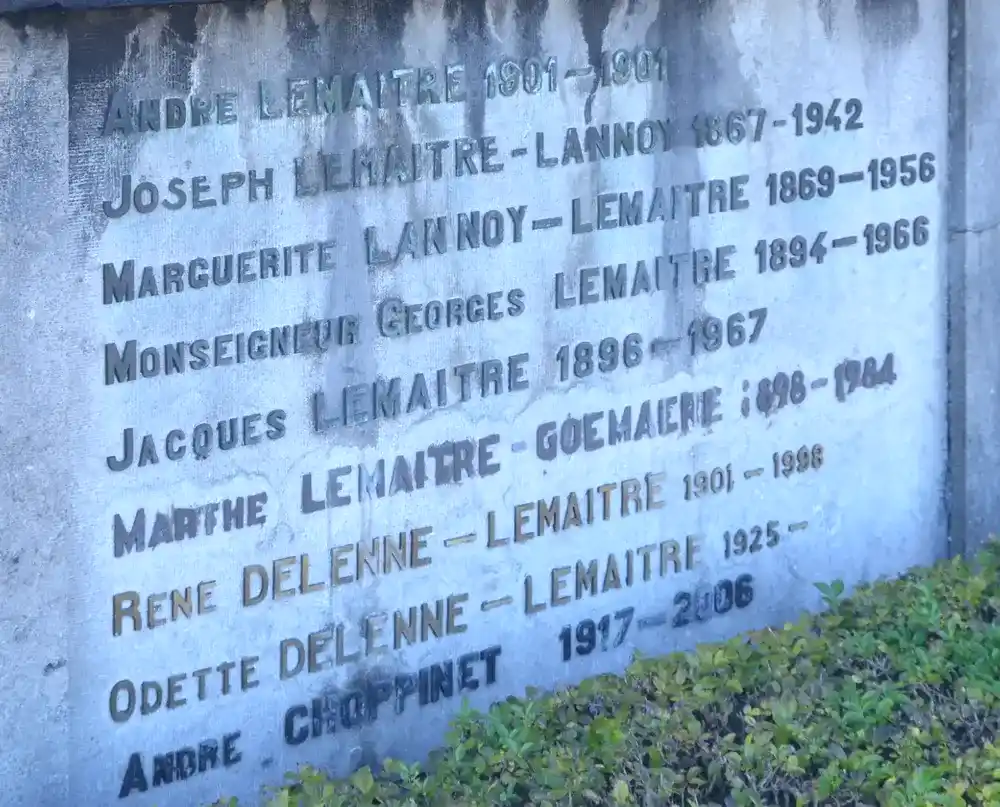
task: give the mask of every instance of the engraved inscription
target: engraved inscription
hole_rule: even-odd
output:
[[[102,126],[102,135],[106,137],[118,133],[125,135],[191,127],[233,124],[237,122],[237,107],[238,95],[234,92],[219,92],[207,95],[192,95],[186,98],[176,97],[130,99],[126,90],[119,90],[111,96]]]
[[[753,576],[749,574],[742,574],[734,580],[724,579],[711,586],[699,586],[695,590],[678,592],[675,596],[673,602],[676,609],[671,621],[672,628],[682,628],[727,614],[734,608],[743,610],[753,602],[754,596]]]
[[[242,732],[236,731],[222,736],[220,740],[213,738],[200,741],[195,745],[182,747],[168,752],[154,754],[148,763],[141,752],[134,752],[129,758],[119,791],[118,798],[125,798],[134,792],[145,793],[151,787],[155,788],[186,780],[196,774],[204,773],[218,767],[229,768],[242,761],[242,753],[236,746]]]
[[[561,271],[555,275],[555,308],[560,309],[631,298],[659,292],[703,286],[709,283],[729,280],[735,277],[735,270],[730,266],[736,247],[728,245],[714,249],[701,249],[629,263],[621,263],[599,267],[587,267],[570,274]]]
[[[543,657],[560,668],[609,669],[649,643],[671,649],[704,637],[710,619],[723,631],[744,626],[780,585],[793,553],[818,543],[847,451],[827,434],[794,431],[898,403],[908,355],[894,342],[859,344],[851,330],[821,321],[838,301],[802,302],[814,282],[833,294],[932,258],[941,226],[937,208],[921,209],[943,179],[937,155],[915,143],[878,155],[872,124],[882,112],[849,95],[790,98],[766,110],[735,99],[699,109],[665,86],[676,55],[660,45],[505,52],[500,29],[490,53],[468,64],[370,65],[347,53],[325,64],[300,59],[240,87],[205,84],[244,71],[205,71],[189,83],[110,87],[107,108],[93,110],[91,138],[106,149],[112,183],[86,201],[100,224],[82,281],[103,320],[90,380],[113,418],[94,464],[116,497],[98,510],[98,551],[113,573],[95,599],[102,641],[134,666],[100,682],[101,719],[128,733],[180,728],[211,707],[263,715],[265,736],[281,736],[287,752],[336,756],[436,707],[451,712],[465,697],[509,694],[508,677],[498,635],[542,636]],[[110,770],[121,799],[240,765],[250,744],[221,728],[128,747]],[[792,501],[795,519],[743,509],[769,495]],[[868,200],[848,222],[810,218],[849,210],[859,197]],[[247,364],[260,372],[197,373]],[[222,631],[226,648],[201,652]]]
[[[307,703],[294,705],[286,710],[283,720],[284,741],[291,746],[300,745],[308,740],[334,734],[341,730],[352,730],[373,723],[386,714],[403,714],[407,708],[419,708],[494,685],[497,680],[498,659],[501,655],[501,646],[495,645],[421,668],[413,673],[403,673],[390,677],[370,679],[361,687],[313,699]]]
[[[247,608],[261,603],[268,599],[277,600],[326,590],[362,581],[368,577],[386,576],[393,572],[426,567],[433,561],[428,555],[428,537],[434,532],[429,526],[354,543],[338,546],[321,555],[304,554],[275,560],[270,568],[257,564],[244,567],[242,605]]]
[[[498,322],[507,317],[516,318],[525,312],[525,295],[523,289],[515,288],[506,292],[498,291],[440,300],[432,300],[421,303],[407,303],[397,297],[386,298],[376,308],[376,321],[380,335],[391,338],[485,322]]]
[[[391,144],[383,148],[360,146],[345,152],[318,151],[315,155],[295,158],[293,162],[294,192],[295,197],[310,197],[325,193],[408,185],[427,180],[433,181],[499,173],[505,168],[500,159],[496,136],[484,136],[476,138],[457,138],[453,140],[438,140],[407,145]]]
[[[102,210],[108,219],[120,219],[132,210],[140,214],[149,214],[161,207],[169,211],[177,211],[185,208],[200,209],[227,205],[236,198],[244,197],[250,203],[272,199],[274,191],[274,171],[270,167],[260,172],[253,170],[245,172],[235,171],[223,173],[217,180],[204,175],[187,178],[174,177],[166,181],[164,188],[149,180],[135,181],[131,174],[123,174],[117,202],[110,200],[102,202]]]
[[[147,513],[146,508],[140,507],[132,518],[131,525],[127,526],[127,518],[118,513],[113,516],[113,535],[114,557],[119,558],[133,552],[140,553],[146,550],[152,550],[164,544],[172,544],[195,539],[201,536],[210,537],[220,532],[226,533],[267,524],[267,517],[264,508],[268,499],[266,491],[243,497],[228,498],[196,506],[170,508],[169,512],[161,511]]]
[[[365,616],[357,623],[340,622],[322,630],[310,633],[303,639],[292,637],[282,640],[279,647],[281,678],[286,679],[296,676],[304,670],[311,674],[358,662],[363,658],[384,653],[391,649],[396,652],[404,647],[466,632],[468,628],[466,610],[469,593],[457,593],[429,602],[418,603],[389,613],[383,612]]]
[[[560,423],[552,421],[541,424],[536,431],[536,456],[543,461],[551,461],[561,455],[568,456],[580,451],[591,452],[623,443],[673,435],[684,436],[696,427],[707,428],[721,420],[721,389],[713,387],[698,393],[686,392],[621,408],[587,413],[581,416],[570,415]]]
[[[487,547],[499,547],[510,543],[519,544],[545,535],[546,531],[558,533],[644,512],[662,509],[665,502],[660,498],[664,474],[650,471],[643,479],[633,478],[601,484],[583,491],[574,491],[570,494],[514,505],[512,524],[507,537],[499,530],[495,511],[488,511],[486,529]]]
[[[153,629],[177,621],[182,617],[189,618],[215,611],[217,606],[213,600],[217,584],[215,580],[199,582],[195,587],[189,586],[179,589],[142,596],[136,590],[115,594],[112,599],[113,636],[121,636],[127,626],[131,632]]]
[[[648,583],[657,579],[690,571],[700,564],[699,554],[702,546],[697,536],[688,536],[683,544],[670,540],[628,549],[619,553],[610,553],[606,557],[578,561],[573,565],[560,566],[552,569],[544,581],[536,582],[530,573],[523,579],[524,613],[531,615],[553,608],[564,606],[579,600],[629,588],[638,583]]]
[[[315,480],[312,471],[303,475],[301,481],[301,512],[307,514],[405,493],[411,493],[424,488],[455,484],[476,477],[485,478],[499,473],[500,465],[495,452],[501,436],[494,434],[478,439],[471,439],[435,444],[407,455],[401,454],[390,460],[382,458],[372,463],[335,467],[325,471],[325,478],[317,476]]]
[[[387,71],[364,71],[348,75],[335,73],[310,77],[291,77],[284,81],[262,80],[257,85],[257,104],[259,117],[264,120],[285,117],[333,116],[363,110],[367,111],[460,102],[466,101],[467,77],[465,67],[459,64],[443,66],[400,67]]]
[[[747,174],[723,179],[716,179],[666,187],[655,187],[652,191],[608,192],[599,194],[591,200],[576,198],[571,201],[571,226],[573,235],[587,234],[596,231],[648,224],[746,210],[751,204],[745,197],[750,178]]]
[[[116,723],[125,723],[137,715],[144,717],[151,715],[164,708],[170,710],[188,705],[193,699],[199,702],[211,697],[225,696],[255,688],[260,684],[257,666],[260,660],[259,656],[243,657],[236,661],[225,661],[217,665],[165,676],[159,679],[141,681],[138,685],[130,679],[119,680],[111,688],[109,698],[109,709],[112,720]]]
[[[636,610],[632,607],[628,607],[611,614],[605,614],[596,620],[584,619],[575,626],[565,625],[559,633],[563,661],[569,661],[575,656],[586,656],[599,649],[602,653],[621,646],[627,637]]]
[[[255,413],[236,418],[231,418],[213,423],[202,423],[195,426],[190,433],[183,429],[173,429],[161,438],[148,433],[139,437],[131,426],[123,430],[121,456],[109,455],[105,458],[107,466],[112,472],[120,472],[134,466],[138,468],[159,464],[164,459],[177,462],[189,456],[202,461],[209,457],[215,450],[228,451],[233,449],[281,439],[286,435],[286,411],[276,408],[265,414]]]
[[[113,262],[103,264],[103,303],[107,305],[216,287],[246,284],[273,278],[285,278],[312,272],[327,272],[334,269],[336,241],[329,240],[220,255],[210,258],[198,257],[185,262],[172,262],[156,266],[147,265],[137,271],[135,259],[123,260],[120,270]]]
[[[441,216],[405,222],[398,236],[386,242],[394,245],[389,249],[383,248],[376,227],[366,227],[364,235],[368,266],[394,265],[404,257],[414,259],[447,253],[452,250],[462,251],[497,247],[505,243],[520,243],[523,239],[523,227],[527,206],[520,205],[499,209],[481,211],[477,210],[456,214],[453,225],[449,217]]]
[[[313,395],[313,425],[317,432],[353,426],[373,421],[400,419],[404,415],[426,412],[475,399],[526,391],[529,386],[526,368],[529,358],[527,352],[510,356],[506,360],[494,359],[466,363],[425,373],[420,372],[405,378],[380,379],[368,384],[357,384],[344,387],[331,402],[323,391]],[[451,387],[456,381],[458,388],[457,392]]]
[[[188,370],[194,371],[310,353],[324,352],[332,347],[356,344],[358,340],[359,318],[355,315],[343,315],[338,317],[303,322],[293,325],[281,325],[265,330],[231,332],[158,346],[142,346],[134,339],[126,341],[122,347],[115,343],[105,344],[105,384],[110,385],[181,374]]]

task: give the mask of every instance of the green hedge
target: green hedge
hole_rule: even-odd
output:
[[[484,715],[462,714],[429,770],[392,763],[376,778],[366,767],[345,780],[331,780],[312,770],[300,771],[293,785],[271,796],[270,807],[357,807],[364,805],[499,807],[506,805],[560,806],[655,805],[1000,805],[1000,641],[1000,552],[993,544],[971,565],[957,559],[858,589],[850,599],[841,599],[841,583],[819,586],[831,609],[782,628],[658,659],[637,659],[622,677],[604,675],[564,691],[534,699],[508,699]]]

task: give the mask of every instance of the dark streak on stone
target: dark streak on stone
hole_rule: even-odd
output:
[[[827,38],[831,38],[833,35],[835,13],[832,0],[818,0],[818,4],[817,11],[824,28],[824,32]]]
[[[28,27],[35,29],[61,34],[65,31],[67,16],[65,12],[58,10],[39,10],[37,11],[19,11],[2,14],[3,21],[17,32],[19,41],[22,45],[28,41]]]
[[[615,0],[580,0],[580,6],[581,26],[587,46],[588,61],[594,71],[593,85],[586,101],[584,111],[586,124],[592,123],[592,107],[595,96],[600,84],[600,75],[603,49],[603,36],[609,22],[611,13]]]
[[[919,0],[854,0],[855,11],[863,37],[867,42],[885,47],[898,47],[912,40],[920,28],[920,15]],[[834,35],[837,12],[835,0],[817,0],[817,13],[822,23],[826,37],[831,39]]]
[[[66,12],[79,12],[88,10],[146,6],[159,7],[178,4],[202,4],[204,0],[0,0],[0,14],[6,22],[15,16],[27,13],[35,14],[45,12],[50,12],[58,14]],[[209,2],[219,2],[219,0],[209,0]]]
[[[614,0],[584,0],[580,5],[582,31],[587,44],[588,60],[596,72],[601,68],[601,57],[603,49],[603,34],[610,20],[610,14],[614,4]]]
[[[197,6],[170,6],[168,13],[167,25],[161,40],[161,47],[170,52],[174,59],[179,61],[177,72],[185,76],[189,75],[196,55],[197,35]]]
[[[190,6],[175,6],[170,6],[167,13],[168,21],[167,27],[174,35],[178,46],[186,45],[190,56],[193,59],[197,42],[197,27],[196,20],[198,8]]]
[[[666,46],[668,54],[667,79],[673,114],[689,117],[712,109],[731,108],[734,100],[750,100],[742,98],[722,98],[722,94],[742,96],[745,82],[737,67],[740,51],[728,30],[716,30],[706,22],[705,17],[718,0],[661,0],[659,12],[653,27],[658,36],[657,46]]]
[[[58,659],[58,661],[46,663],[43,669],[43,675],[47,676],[64,667],[68,664],[66,659]]]
[[[229,0],[226,4],[227,12],[236,20],[242,23],[247,21],[249,10],[252,8],[262,8],[267,4],[262,0]]]
[[[323,691],[324,695],[338,700],[348,693],[355,691],[364,693],[370,691],[379,683],[387,683],[391,685],[399,671],[391,669],[383,665],[376,664],[366,669],[361,669],[351,676],[343,687],[326,687]],[[392,703],[383,703],[378,716],[366,714],[364,722],[360,728],[361,734],[357,741],[358,747],[350,760],[352,771],[368,766],[376,776],[382,767],[382,760],[376,750],[376,746],[367,735],[366,728],[373,726],[377,717],[382,719],[391,718]],[[390,750],[389,757],[394,756]]]
[[[75,85],[102,83],[117,73],[126,58],[125,47],[129,33],[148,16],[141,12],[121,11],[104,15],[102,20],[94,19],[96,15],[80,14],[71,15],[67,33],[69,46],[68,65],[71,105],[76,98],[72,90]],[[100,35],[95,37],[94,23],[99,23]],[[74,116],[71,108],[71,121]]]
[[[289,39],[289,46],[291,53],[297,55],[297,51],[311,51],[315,45],[319,30],[311,14],[309,0],[285,0],[284,8]]]
[[[486,11],[486,0],[445,0],[445,14],[448,20],[453,23],[462,23],[466,34],[478,37],[483,37],[487,36]]]
[[[413,0],[360,0],[332,3],[322,22],[312,16],[308,4],[299,0],[285,0],[285,11],[289,29],[287,49],[290,60],[287,77],[304,77],[328,74],[332,66],[346,77],[360,72],[369,78],[371,90],[375,93],[374,72],[407,66],[404,56],[403,43],[408,17],[412,14]],[[358,145],[380,150],[391,143],[405,148],[411,138],[406,116],[414,113],[414,106],[399,111],[390,106],[369,118],[362,133],[356,115],[337,115],[326,118],[323,124],[323,149],[329,152],[342,152]],[[378,373],[378,360],[369,341],[345,351],[342,361],[316,354],[315,360],[327,398],[333,398],[342,387],[365,382],[369,373]],[[346,273],[341,284],[330,284],[322,305],[331,313],[346,305],[362,310],[372,307],[373,294],[368,271]],[[368,222],[361,219],[362,209],[347,204],[335,223],[331,218],[326,236],[344,244],[344,231],[361,231]],[[377,424],[371,422],[338,431],[330,438],[354,445],[374,445],[377,438]],[[295,155],[315,159],[314,146],[302,143],[292,146]],[[348,263],[363,257],[345,245],[340,259]],[[276,73],[260,77],[279,82],[285,77]]]
[[[112,93],[121,86],[119,76],[126,59],[126,48],[135,30],[152,12],[128,9],[103,12],[75,13],[67,16],[67,85],[69,105],[68,146],[68,174],[73,180],[71,203],[79,209],[81,228],[78,238],[78,251],[83,260],[88,256],[88,246],[106,229],[107,220],[100,211],[101,201],[122,173],[127,172],[135,159],[137,148],[134,140],[123,142],[120,167],[107,162],[103,148],[94,148],[100,142],[102,122]],[[134,76],[128,76],[124,86],[129,87]],[[163,64],[174,65],[173,60],[165,60]],[[188,64],[183,57],[178,63]]]
[[[741,46],[727,24],[714,24],[708,18],[719,0],[660,0],[657,16],[648,33],[646,44],[653,49],[665,47],[668,53],[666,86],[649,111],[651,117],[663,117],[681,122],[685,130],[681,135],[688,144],[676,147],[667,160],[657,160],[654,170],[655,184],[661,187],[704,180],[699,155],[693,147],[689,126],[696,116],[706,111],[758,107],[755,92],[740,69]],[[686,323],[705,313],[703,295],[690,288],[685,288],[674,298],[666,301],[663,319],[664,333],[682,333]],[[676,252],[697,247],[691,236],[689,220],[669,221],[663,228],[664,249]],[[673,351],[663,363],[665,381],[681,372],[691,372],[693,359],[688,352]]]
[[[609,24],[611,12],[615,4],[615,0],[580,0],[581,25],[588,50],[588,62],[594,70],[594,83],[586,101],[584,110],[586,123],[592,123],[592,106],[596,93],[600,86],[600,73],[602,62],[604,32]],[[637,13],[644,4],[644,0],[627,0],[625,12],[628,17]],[[700,9],[709,8],[716,0],[694,0]]]
[[[518,27],[525,46],[526,53],[541,58],[546,57],[542,52],[541,29],[549,8],[549,0],[517,0],[515,13]]]
[[[465,111],[468,133],[474,137],[483,136],[485,123],[485,99],[483,78],[488,61],[502,57],[488,29],[486,11],[486,0],[445,0],[445,15],[449,22],[451,43],[457,53],[457,60],[465,65],[469,91]]]
[[[67,15],[67,84],[69,103],[68,155],[70,177],[74,179],[70,202],[76,209],[72,218],[80,223],[77,248],[81,258],[86,259],[89,247],[103,232],[108,223],[100,209],[101,200],[106,199],[122,173],[128,172],[136,159],[139,138],[122,139],[119,159],[108,163],[103,149],[94,146],[103,141],[101,127],[112,93],[121,89],[158,96],[166,88],[179,95],[187,95],[192,89],[191,68],[196,56],[198,6],[175,6],[169,10],[121,9]],[[160,58],[150,65],[140,51],[136,31],[152,14],[166,14],[167,22],[159,43]],[[133,66],[127,75],[121,75],[125,63]]]
[[[855,0],[855,8],[860,24],[862,34],[869,42],[889,47],[899,47],[911,41],[920,28],[920,15],[919,0]]]
[[[399,49],[405,30],[407,17],[412,10],[412,0],[371,0],[373,7],[372,11],[376,28],[378,32],[378,42],[389,43]]]

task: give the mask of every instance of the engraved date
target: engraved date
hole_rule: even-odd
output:
[[[900,251],[913,247],[921,247],[927,244],[930,238],[929,227],[929,219],[925,216],[918,216],[913,219],[900,219],[893,222],[870,223],[863,229],[863,236],[867,255],[883,254],[893,251]]]
[[[838,97],[825,104],[820,102],[798,103],[793,107],[792,114],[796,136],[815,135],[830,129],[835,132],[859,130],[863,128],[862,116],[863,104],[858,98],[851,98],[844,101]]]
[[[778,272],[786,268],[800,268],[811,262],[822,265],[829,250],[825,244],[828,233],[824,231],[810,239],[799,234],[787,239],[780,238],[769,241],[762,239],[757,242],[754,252],[757,258],[759,275],[769,271]]]
[[[597,620],[585,619],[574,625],[565,625],[559,634],[563,661],[569,661],[575,656],[587,656],[596,650],[604,652],[622,645],[627,636],[634,617],[634,608],[628,607],[617,611],[613,614],[605,614]]]
[[[869,162],[866,170],[872,191],[892,188],[896,186],[909,187],[919,183],[929,183],[936,177],[935,154],[928,152],[920,154],[910,154],[899,157],[874,158]]]
[[[789,406],[797,406],[803,403],[812,390],[819,390],[830,385],[830,377],[820,377],[808,382],[803,371],[797,370],[790,372],[778,372],[772,377],[766,377],[757,381],[755,394],[749,380],[743,382],[744,395],[741,406],[742,417],[749,417],[753,410],[769,416]],[[872,355],[862,359],[846,359],[835,366],[832,372],[833,388],[836,399],[841,402],[858,390],[875,388],[894,384],[897,379],[894,367],[894,353],[888,353],[881,361]],[[794,458],[789,457],[789,452],[774,455],[775,474],[789,476],[787,463],[793,460],[796,473],[801,464],[803,470],[816,469],[819,465],[805,466],[804,447],[796,452]],[[809,449],[810,461],[823,463],[822,447],[817,445]]]
[[[781,542],[780,521],[773,520],[768,522],[763,526],[756,525],[746,529],[739,529],[732,531],[726,531],[723,536],[725,548],[725,559],[731,559],[749,554],[754,555],[767,548],[774,548]]]
[[[842,402],[850,395],[860,389],[870,389],[894,384],[897,378],[894,368],[894,354],[888,352],[880,364],[876,358],[870,356],[862,360],[850,359],[844,361],[837,365],[834,372],[835,392],[837,399]]]
[[[761,379],[757,385],[757,393],[755,399],[757,411],[764,414],[771,414],[789,405],[799,405],[806,399],[807,393],[804,373],[799,369],[790,373],[778,372],[774,377]]]
[[[754,596],[753,577],[749,574],[742,574],[734,580],[726,579],[719,580],[714,586],[705,585],[699,586],[693,591],[684,591],[676,593],[673,602],[676,609],[671,624],[675,629],[687,626],[694,622],[704,622],[718,615],[724,615],[730,612],[733,608],[744,609],[753,602]]]
[[[692,475],[685,475],[683,480],[685,488],[684,498],[688,501],[733,491],[735,481],[731,463],[723,467],[717,467],[708,472],[700,471]]]
[[[769,173],[766,182],[768,191],[769,205],[785,204],[797,201],[807,201],[817,198],[830,198],[836,189],[838,179],[836,171],[828,164],[817,169],[809,167],[796,171],[791,170]]]
[[[665,48],[660,48],[655,51],[645,48],[638,48],[633,50],[619,49],[612,51],[603,51],[601,55],[599,80],[602,86],[624,85],[632,81],[644,83],[654,80],[662,81],[666,79],[667,61],[667,52]]]
[[[735,146],[745,141],[756,142],[761,140],[767,115],[766,111],[760,107],[743,110],[737,110],[721,115],[700,114],[693,119],[692,126],[695,136],[695,145],[699,148],[707,146],[712,147],[727,143]]]
[[[795,451],[789,450],[781,452],[775,452],[772,456],[774,478],[787,478],[797,474],[805,473],[811,470],[819,470],[824,462],[824,450],[822,445],[816,443],[812,446],[803,445]]]
[[[486,66],[484,73],[485,96],[489,99],[499,97],[510,98],[520,93],[535,95],[545,92],[554,93],[558,88],[558,64],[555,57],[551,56],[544,60],[534,57],[523,59],[507,59],[491,62]]]
[[[701,352],[716,352],[725,345],[734,348],[746,344],[753,344],[758,341],[767,318],[767,308],[760,308],[749,311],[746,315],[738,312],[727,317],[725,321],[715,317],[704,317],[693,320],[688,328],[691,354],[695,355]]]
[[[636,333],[630,333],[621,340],[614,337],[607,337],[596,343],[586,341],[571,345],[564,345],[559,348],[556,355],[559,368],[559,381],[566,381],[572,378],[587,378],[596,372],[609,373],[621,367],[629,370],[641,363],[644,354],[642,337]]]

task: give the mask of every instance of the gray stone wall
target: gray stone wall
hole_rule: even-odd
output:
[[[0,237],[8,268],[0,276],[4,416],[0,431],[0,687],[2,804],[189,805],[225,794],[249,798],[303,762],[345,772],[388,756],[423,759],[459,708],[624,668],[633,652],[662,653],[783,621],[820,604],[813,582],[841,578],[850,586],[979,546],[994,524],[995,350],[991,245],[999,218],[990,183],[994,152],[992,5],[921,0],[795,0],[310,3],[289,1],[54,11],[10,7],[0,22]]]

